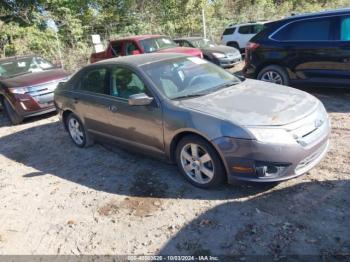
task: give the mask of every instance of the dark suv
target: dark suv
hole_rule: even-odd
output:
[[[350,9],[340,9],[338,10],[294,16],[281,20],[269,23],[265,25],[265,29],[252,38],[246,49],[246,64],[243,70],[246,77],[255,78],[280,84],[289,85],[303,85],[324,86],[350,87]]]

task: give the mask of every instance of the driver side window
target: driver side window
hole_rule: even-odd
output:
[[[117,97],[125,99],[127,99],[132,95],[142,93],[147,93],[146,87],[142,80],[132,71],[126,68],[118,67],[112,69],[111,78],[112,86],[111,95]]]

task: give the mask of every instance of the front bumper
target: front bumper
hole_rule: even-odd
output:
[[[242,57],[240,56],[235,56],[237,57],[233,57],[219,58],[218,61],[219,65],[224,68],[227,68],[232,67],[238,64],[242,61]]]
[[[239,180],[257,182],[273,182],[287,180],[301,175],[307,172],[320,162],[327,152],[329,145],[329,128],[325,128],[323,134],[313,143],[305,147],[299,144],[288,145],[278,144],[267,144],[261,143],[255,140],[236,139],[225,137],[219,138],[212,141],[218,150],[224,163],[229,183]],[[237,170],[239,166],[243,170]],[[268,171],[273,170],[274,172]]]

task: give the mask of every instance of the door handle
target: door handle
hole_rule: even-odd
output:
[[[113,112],[114,113],[118,111],[118,108],[115,106],[112,105],[108,107],[109,111]]]

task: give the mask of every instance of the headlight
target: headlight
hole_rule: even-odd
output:
[[[217,58],[222,58],[226,57],[226,55],[222,53],[213,53],[213,55]]]
[[[249,128],[249,130],[254,136],[257,140],[264,143],[285,144],[296,144],[297,142],[290,133],[283,129],[279,129],[271,128],[270,129],[266,128],[265,129],[261,128]]]
[[[29,91],[27,87],[19,87],[17,88],[9,88],[9,91],[14,94],[24,94]]]

